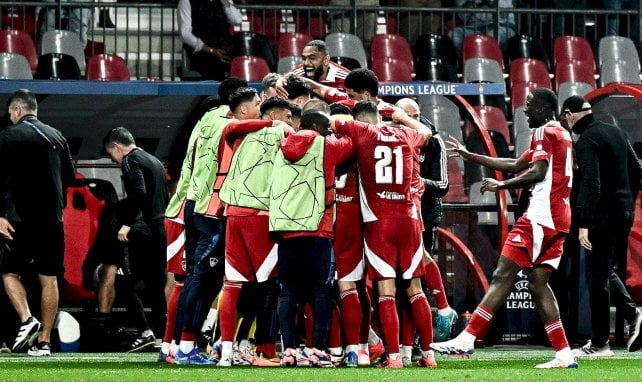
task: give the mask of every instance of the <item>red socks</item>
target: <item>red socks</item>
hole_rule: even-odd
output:
[[[342,316],[341,318],[345,335],[346,345],[355,345],[359,343],[360,335],[360,329],[362,322],[362,311],[358,293],[355,287],[345,291],[340,294],[341,300],[341,312]]]
[[[545,324],[545,329],[552,346],[555,351],[559,351],[569,346],[561,320],[557,318],[557,320]]]
[[[219,322],[222,341],[233,341],[235,336],[235,328],[237,309],[237,304],[242,287],[242,283],[232,283],[224,282],[223,293],[220,301],[219,316]]]
[[[381,328],[385,342],[388,346],[388,353],[399,353],[400,351],[398,334],[399,332],[399,321],[395,301],[395,297],[390,295],[382,295],[379,297],[378,310]]]
[[[444,309],[449,306],[444,288],[443,283],[442,277],[438,265],[434,260],[429,263],[424,263],[424,274],[422,277],[422,281],[425,287],[431,290],[435,299],[436,307],[439,309]]]
[[[172,341],[173,337],[179,298],[183,285],[182,283],[174,283],[173,289],[168,302],[167,309],[167,316],[165,332],[163,337],[163,341],[169,343]]]
[[[482,306],[480,304],[475,310],[472,315],[468,325],[465,330],[479,339],[484,337],[490,325],[490,323],[495,313]]]
[[[411,307],[412,317],[418,333],[420,337],[420,346],[421,350],[428,350],[430,349],[429,345],[433,340],[432,314],[426,297],[424,293],[420,292],[410,297],[409,299]]]

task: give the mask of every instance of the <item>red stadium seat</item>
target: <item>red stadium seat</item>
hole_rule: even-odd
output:
[[[525,105],[526,99],[528,95],[533,89],[537,88],[542,87],[540,84],[531,82],[522,82],[514,85],[511,89],[511,105],[513,114],[518,107]]]
[[[230,72],[230,76],[243,78],[248,81],[261,81],[263,77],[271,72],[270,68],[266,60],[260,57],[254,56],[238,56],[233,58],[230,64],[231,69]]]
[[[7,9],[3,9],[2,18],[2,27],[8,29],[24,31],[28,33],[34,39],[36,32],[36,25],[34,16],[30,13],[23,12],[21,7],[18,11],[18,8],[9,8]]]
[[[560,36],[555,39],[553,47],[553,59],[555,68],[560,63],[564,63],[573,60],[579,60],[591,66],[586,68],[586,70],[591,70],[594,74],[596,70],[596,63],[593,51],[588,41],[584,37],[564,35],[566,36]]]
[[[583,82],[588,84],[595,88],[596,88],[596,84],[594,68],[594,60],[592,68],[589,62],[574,59],[569,61],[556,63],[555,74],[556,92],[559,88],[559,85],[565,82]]]
[[[472,34],[464,37],[462,44],[462,63],[471,58],[489,58],[498,62],[503,71],[506,70],[502,51],[497,40],[491,36],[480,34]]]
[[[516,83],[527,82],[531,82],[539,84],[540,87],[552,88],[551,78],[546,65],[545,62],[537,59],[525,58],[520,58],[513,61],[510,66],[510,83],[511,89]]]
[[[443,202],[448,203],[464,203],[468,202],[468,196],[466,195],[462,171],[457,161],[461,161],[461,159],[454,157],[448,157],[447,161],[449,184],[449,190],[442,199]]]
[[[512,144],[511,136],[506,118],[502,110],[498,107],[487,105],[475,105],[474,108],[478,114],[487,131],[491,132],[495,132],[502,135],[509,146]],[[465,131],[466,137],[473,132],[472,122],[467,120],[465,124]]]
[[[110,54],[98,54],[90,57],[87,63],[86,72],[86,76],[87,80],[114,81],[128,81],[132,78],[128,66],[124,59],[116,55]]]
[[[400,35],[392,34],[385,35],[381,34],[377,34],[372,37],[370,51],[370,57],[372,64],[377,60],[384,58],[394,58],[398,60],[407,61],[412,69],[414,70],[413,57],[411,48],[406,38]]]
[[[375,59],[372,63],[372,69],[377,76],[380,82],[407,82],[412,81],[412,68],[406,60],[394,58],[381,58],[379,59]]]
[[[33,39],[27,32],[20,30],[0,30],[0,52],[15,53],[22,55],[27,59],[32,72],[36,71],[38,63],[38,57]]]
[[[279,35],[278,42],[278,55],[277,55],[279,59],[284,57],[293,56],[300,56],[305,45],[314,39],[310,35],[303,33],[297,33],[284,33]]]

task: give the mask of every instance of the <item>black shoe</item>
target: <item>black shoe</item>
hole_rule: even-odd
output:
[[[20,327],[19,331],[12,348],[12,352],[17,352],[24,351],[28,347],[33,344],[42,326],[38,320],[33,317],[29,317]]]
[[[138,352],[153,346],[155,345],[155,338],[153,334],[146,336],[142,336],[136,339],[129,350],[127,352],[131,353],[132,352]]]
[[[642,323],[642,312],[638,309],[636,317],[634,321],[631,325],[632,325],[632,331],[630,332],[630,336],[627,344],[627,348],[629,352],[634,352],[642,348],[642,337],[640,334]]]

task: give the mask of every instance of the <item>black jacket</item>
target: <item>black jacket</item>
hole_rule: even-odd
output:
[[[591,113],[580,119],[573,127],[573,131],[581,135],[575,146],[576,154],[576,159],[579,165],[580,187],[574,212],[580,228],[589,228],[593,221],[609,217],[617,217],[626,212],[632,213],[639,188],[642,168],[634,151],[624,131],[615,126],[595,120]]]
[[[432,124],[428,123],[433,131],[433,136],[426,147],[421,150],[420,165],[420,175],[423,181],[425,188],[421,202],[421,212],[423,221],[426,226],[437,226],[441,222],[442,214],[442,203],[441,198],[449,191],[449,184],[447,168],[447,152],[443,141]],[[425,124],[428,121],[421,121]]]

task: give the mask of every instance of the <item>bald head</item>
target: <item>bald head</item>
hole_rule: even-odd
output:
[[[420,108],[416,101],[410,98],[403,98],[398,100],[395,105],[401,109],[410,117],[414,119],[419,120],[420,114]]]

